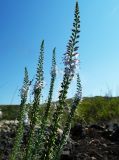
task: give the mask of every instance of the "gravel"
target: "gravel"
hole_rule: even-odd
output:
[[[61,155],[60,160],[119,160],[119,128],[118,124],[113,124],[113,128],[109,126],[105,125],[98,125],[96,124],[88,126],[83,126],[80,124],[78,124],[71,128],[70,136],[67,142]],[[14,139],[18,122],[6,121],[2,122],[0,122],[0,160],[8,160],[9,155],[13,146]],[[25,146],[27,139],[28,126],[26,126],[26,129],[24,135],[24,139],[22,143],[22,147],[26,147]]]

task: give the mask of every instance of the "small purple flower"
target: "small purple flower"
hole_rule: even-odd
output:
[[[47,85],[45,81],[40,81],[42,82],[37,81],[36,82],[33,89],[32,94],[32,96],[37,89],[41,89],[45,87]]]
[[[79,55],[79,53],[74,53],[71,55],[75,56],[76,59]]]
[[[73,64],[78,65],[79,61],[78,59],[73,59],[71,62],[71,66]]]
[[[76,98],[77,99],[81,100],[82,96],[82,94],[80,90],[79,92],[77,92],[75,96]]]
[[[43,87],[43,82],[36,81],[36,82],[34,86],[34,90],[35,90],[39,89]]]
[[[69,76],[74,75],[75,71],[76,68],[79,63],[78,57],[79,55],[77,52],[75,53],[75,52],[71,54],[73,55],[70,55],[66,53],[65,54],[64,62],[65,68],[65,74]]]
[[[21,91],[20,89],[21,95],[22,98],[27,97],[28,89],[28,87],[22,87]]]

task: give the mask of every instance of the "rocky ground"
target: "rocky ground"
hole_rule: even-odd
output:
[[[119,160],[119,127],[117,124],[113,124],[111,127],[107,125],[96,125],[96,124],[88,126],[83,126],[80,124],[78,124],[72,128],[70,134],[70,138],[69,138],[67,143],[64,147],[60,160]],[[13,140],[15,136],[15,134],[16,124],[13,122],[10,123],[6,122],[1,124],[0,125],[0,160],[8,160],[8,156],[11,151],[12,146],[13,144]]]

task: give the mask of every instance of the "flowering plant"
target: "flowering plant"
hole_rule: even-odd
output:
[[[68,107],[68,114],[63,130],[61,134],[61,138],[59,143],[57,143],[58,138],[58,134],[57,133],[60,129],[60,124],[63,113],[64,108],[67,104],[66,102],[68,90],[70,86],[72,80],[75,74],[76,68],[79,63],[78,55],[79,57],[79,55],[77,51],[78,50],[78,46],[77,45],[79,36],[80,28],[80,20],[78,2],[76,2],[72,34],[67,45],[67,49],[63,59],[64,67],[64,71],[63,80],[61,84],[61,89],[59,93],[59,99],[57,105],[55,105],[51,122],[50,127],[50,129],[48,129],[49,122],[48,120],[51,113],[50,111],[52,102],[52,98],[54,89],[54,85],[56,77],[56,57],[55,59],[56,50],[54,47],[53,51],[51,73],[50,89],[49,90],[48,99],[45,107],[44,108],[44,114],[39,116],[39,110],[41,102],[41,97],[43,88],[44,76],[43,68],[44,52],[44,41],[42,41],[40,49],[40,55],[39,57],[37,71],[36,76],[36,80],[33,91],[34,97],[33,104],[30,108],[30,130],[28,134],[28,141],[22,157],[23,160],[55,160],[59,159],[61,151],[62,151],[63,147],[67,140],[70,131],[71,123],[73,117],[77,106],[81,99],[82,95],[82,91],[80,79],[79,74],[77,74],[77,91],[75,95],[72,103]],[[24,123],[24,118],[26,111],[25,112],[25,107],[27,99],[27,95],[29,87],[29,83],[27,70],[25,67],[25,75],[24,82],[23,86],[21,90],[21,107],[19,123],[18,130],[15,142],[12,153],[11,152],[10,160],[15,160],[18,158],[17,156],[20,151],[21,141],[23,137],[23,133],[25,128]],[[38,127],[38,133],[35,132],[37,125]],[[48,130],[48,133],[46,133],[46,130]]]

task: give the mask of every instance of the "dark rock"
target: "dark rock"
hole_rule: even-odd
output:
[[[94,129],[103,131],[104,129],[104,128],[98,125],[94,124],[92,125],[90,125],[89,128],[93,128]]]
[[[62,156],[61,154],[60,160],[72,160],[72,158],[69,151],[67,150],[68,151],[63,151]]]
[[[97,125],[93,125],[86,128],[80,124],[75,125],[71,130],[70,136],[68,139],[67,143],[64,147],[63,151],[61,155],[60,160],[119,160],[119,143],[116,142],[119,142],[119,126],[114,124],[111,130],[109,126],[108,127],[104,127]],[[0,136],[0,160],[8,160],[9,155],[13,146],[13,144],[16,132],[16,125],[13,125],[13,129],[11,125],[4,124],[5,125],[1,127]],[[22,142],[22,150],[24,150],[26,145],[28,141],[29,126],[26,126],[24,133],[24,136]],[[36,134],[38,134],[39,130],[40,129],[36,128]],[[49,133],[49,130],[46,132]]]
[[[119,143],[119,126],[117,124],[114,128],[114,130],[111,136],[111,140],[115,142]]]
[[[71,138],[74,139],[81,139],[85,137],[84,130],[83,131],[83,126],[79,123],[76,125],[72,128],[71,128],[70,132],[71,134]]]

